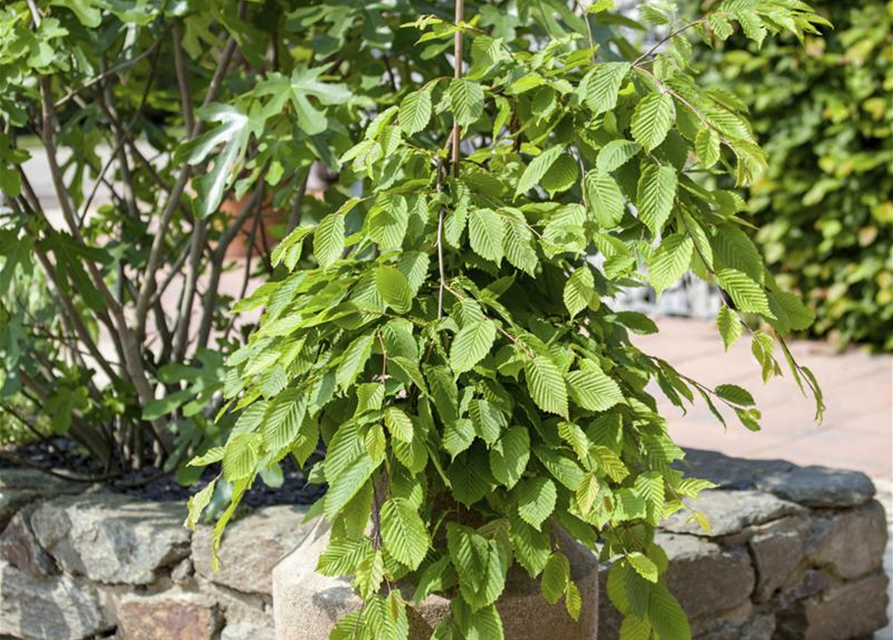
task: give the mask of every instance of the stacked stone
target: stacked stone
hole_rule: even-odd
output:
[[[183,525],[185,505],[179,502],[142,502],[117,494],[89,490],[78,495],[58,495],[66,486],[44,475],[26,471],[2,469],[0,473],[0,598],[0,637],[30,640],[76,640],[100,636],[132,640],[273,640],[271,574],[276,563],[303,540],[309,528],[303,523],[305,508],[278,506],[264,508],[232,524],[219,551],[219,571],[211,569],[211,527],[202,527],[193,535]]]
[[[687,474],[712,480],[719,488],[704,492],[695,506],[713,525],[708,533],[684,512],[672,516],[656,537],[670,558],[669,584],[691,619],[693,634],[697,640],[848,640],[869,637],[887,624],[888,579],[882,567],[888,532],[883,505],[873,499],[875,489],[870,479],[862,473],[815,467],[799,467],[783,461],[756,461],[736,459],[712,452],[690,451],[687,457]],[[600,640],[616,640],[620,620],[605,597],[600,604]],[[602,567],[602,585],[609,568]]]

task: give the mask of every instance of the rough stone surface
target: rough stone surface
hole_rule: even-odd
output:
[[[795,520],[787,519],[761,527],[749,540],[748,544],[756,572],[757,580],[754,596],[755,602],[764,602],[789,581],[795,570],[804,558],[804,548],[803,535]]]
[[[757,478],[767,475],[783,474],[797,468],[794,464],[781,460],[757,460],[733,458],[717,452],[694,449],[686,449],[684,468],[687,474],[712,481],[722,489],[731,490],[740,490],[755,489],[757,485]]]
[[[204,595],[174,590],[150,596],[131,596],[122,600],[118,607],[118,634],[122,640],[214,640],[221,625],[221,617],[213,600]]]
[[[777,640],[849,640],[866,637],[887,624],[887,590],[888,577],[879,573],[858,581],[836,585],[823,594],[799,601],[779,614]]]
[[[840,512],[824,517],[814,519],[807,544],[807,554],[810,561],[817,565],[827,567],[833,574],[846,579],[858,578],[882,567],[884,550],[887,543],[886,515],[883,507],[879,502],[873,501],[858,508]]]
[[[360,603],[346,580],[327,578],[314,573],[315,559],[327,545],[328,533],[324,526],[318,526],[298,549],[277,565],[273,577],[274,616],[277,640],[309,640],[324,639],[341,616],[359,607]],[[580,587],[583,605],[580,621],[575,623],[562,607],[549,605],[541,596],[539,584],[521,571],[510,572],[503,598],[496,604],[502,617],[506,638],[581,640],[591,640],[597,633],[598,564],[594,553],[567,544],[566,551],[571,559],[572,575]],[[434,626],[448,615],[449,605],[444,598],[431,596],[410,614],[409,640],[428,640]]]
[[[710,537],[720,537],[738,534],[748,527],[763,524],[787,516],[801,513],[805,510],[796,504],[782,500],[772,495],[756,491],[745,490],[739,491],[709,490],[701,493],[698,499],[689,502],[690,506],[704,514],[711,524]],[[708,535],[697,522],[689,518],[687,512],[679,512],[669,518],[662,526],[667,532]]]
[[[71,493],[76,492],[81,488],[44,473],[29,469],[2,468],[0,472],[0,531],[4,528],[13,515],[21,508],[44,496],[60,493]]]
[[[710,616],[729,610],[748,602],[755,583],[755,577],[747,552],[741,547],[726,548],[694,536],[658,533],[655,540],[666,552],[670,563],[667,575],[668,585],[690,618]]]
[[[5,561],[19,569],[35,576],[49,576],[57,571],[53,558],[41,547],[31,528],[29,519],[32,508],[24,508],[12,517],[0,536],[0,561]]]
[[[268,625],[263,625],[255,623],[240,621],[225,626],[220,636],[220,640],[275,640],[276,636],[272,624]]]
[[[193,560],[196,572],[207,580],[247,593],[272,594],[272,569],[279,561],[301,543],[313,525],[303,523],[307,507],[289,506],[275,506],[257,510],[250,518],[234,522],[227,529],[219,551],[219,566],[216,572],[211,568],[212,550],[211,527],[202,527],[193,535],[192,548]]]
[[[20,570],[5,562],[0,562],[0,635],[33,640],[78,640],[114,629],[114,622],[103,610],[99,593],[88,583],[64,575],[48,578],[39,578]]]
[[[751,610],[749,615],[744,621],[732,620],[719,620],[711,628],[700,631],[694,631],[693,640],[772,640],[776,627],[775,616],[771,614],[754,614]]]
[[[875,488],[869,477],[861,472],[832,469],[819,466],[797,467],[787,472],[778,471],[756,477],[756,488],[805,506],[826,508],[833,507],[851,507],[860,505],[871,499],[875,493]]]
[[[31,526],[40,544],[51,554],[67,574],[83,576],[100,583],[124,583],[136,585],[152,583],[159,568],[176,563],[189,554],[189,532],[182,527],[183,505],[174,503],[135,502],[124,495],[106,494],[96,494],[87,496],[62,497],[42,504],[34,512],[31,518]]]

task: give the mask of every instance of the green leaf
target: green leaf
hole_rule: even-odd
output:
[[[556,551],[549,559],[544,569],[541,581],[541,587],[544,598],[554,606],[565,593],[570,579],[570,565],[566,556]]]
[[[569,579],[565,597],[566,610],[571,618],[575,621],[579,621],[582,610],[582,596],[577,585]]]
[[[506,217],[504,219],[505,232],[503,248],[505,256],[509,263],[528,274],[534,277],[536,268],[539,262],[533,240],[533,235],[526,223],[522,213],[513,209],[502,210]]]
[[[327,268],[339,259],[344,248],[345,236],[344,217],[338,213],[332,213],[321,220],[314,234],[314,255],[321,268]]]
[[[470,247],[482,258],[493,261],[499,265],[503,257],[503,247],[505,232],[503,221],[500,215],[489,209],[476,209],[471,211],[468,222]]]
[[[265,447],[268,452],[276,452],[290,445],[297,436],[304,418],[307,402],[306,395],[295,389],[287,389],[281,393],[272,401],[261,426],[261,433]]]
[[[385,502],[381,509],[381,526],[382,538],[386,549],[395,559],[414,570],[418,568],[427,554],[429,543],[428,529],[413,505],[403,498],[392,498]]]
[[[673,101],[669,94],[661,92],[652,92],[639,102],[634,112],[631,122],[631,132],[634,139],[641,144],[646,152],[650,152],[663,142],[673,123]]]
[[[451,79],[448,91],[451,109],[459,126],[466,127],[474,123],[483,115],[484,95],[481,85],[475,80],[463,79]]]
[[[468,323],[458,333],[453,341],[450,351],[450,364],[453,370],[457,374],[470,370],[490,352],[496,336],[496,328],[492,321],[488,320]]]
[[[634,615],[624,617],[620,630],[619,640],[652,640],[652,629],[650,624],[642,618]]]
[[[392,437],[403,442],[409,443],[413,441],[414,427],[411,418],[402,410],[396,407],[388,407],[384,413],[384,421]]]
[[[515,194],[516,198],[536,186],[545,175],[552,165],[564,151],[564,145],[558,145],[548,149],[532,160],[530,164],[527,166],[518,183]]]
[[[340,512],[363,487],[371,476],[374,470],[373,459],[366,453],[358,456],[351,462],[341,474],[334,478],[328,478],[329,488],[325,496],[324,510],[327,518],[332,519]]]
[[[724,269],[716,273],[717,282],[731,297],[738,310],[762,314],[768,318],[775,318],[770,309],[767,296],[762,286],[743,273],[733,269]]]
[[[715,165],[720,160],[720,139],[716,131],[710,128],[704,128],[698,132],[695,141],[695,146],[696,152],[703,166],[709,168]]]
[[[509,513],[509,535],[516,560],[529,574],[533,578],[539,575],[545,567],[551,555],[551,540],[548,532],[536,530],[524,521],[516,514]]]
[[[563,295],[564,303],[572,319],[584,309],[592,304],[593,298],[597,299],[594,287],[594,279],[591,271],[588,265],[584,264],[571,275],[565,284]]]
[[[665,238],[651,260],[648,275],[649,281],[659,296],[663,291],[676,283],[689,268],[694,250],[694,242],[687,236],[677,233]]]
[[[525,363],[525,370],[527,382],[527,386],[532,398],[538,407],[544,411],[566,417],[568,411],[567,396],[567,388],[559,370],[550,358],[543,355],[535,354],[532,359],[528,358]]]
[[[605,175],[610,173],[619,168],[635,156],[642,150],[642,146],[638,142],[622,139],[609,141],[600,151],[597,160],[597,168],[598,172]]]
[[[352,385],[364,368],[370,356],[374,340],[374,335],[370,334],[366,334],[357,338],[349,345],[345,351],[341,362],[336,371],[336,382],[343,390]]]
[[[572,155],[565,153],[558,157],[540,181],[543,188],[553,197],[558,193],[568,190],[576,184],[579,178],[579,165]]]
[[[378,267],[375,272],[375,282],[377,291],[381,297],[396,313],[403,314],[408,313],[412,307],[413,299],[412,289],[406,277],[395,267],[384,265]]]
[[[568,373],[566,377],[568,388],[575,403],[588,411],[604,411],[623,401],[623,395],[617,383],[607,375],[594,363],[590,361],[584,361],[586,365],[583,369]]]
[[[490,446],[499,439],[503,430],[506,426],[506,419],[504,414],[492,403],[483,399],[476,399],[471,402],[469,410],[475,430],[476,434],[484,440]]]
[[[259,457],[259,436],[255,434],[232,434],[226,444],[226,450],[223,460],[223,472],[225,479],[231,482],[247,478],[255,471]]]
[[[411,135],[424,130],[427,126],[432,114],[432,103],[430,90],[422,89],[408,94],[403,100],[400,105],[399,118],[400,127],[406,135]]]
[[[621,222],[625,209],[623,197],[621,190],[614,178],[600,170],[594,170],[587,173],[585,180],[587,203],[601,228],[607,230],[615,228]]]
[[[215,478],[202,489],[190,497],[187,504],[187,509],[188,515],[183,525],[194,531],[199,521],[204,510],[210,502],[215,490],[217,479]]]
[[[452,614],[463,640],[504,640],[504,631],[500,616],[495,606],[491,605],[473,611],[461,598],[457,598],[452,601]],[[439,637],[433,640],[441,640]]]
[[[475,436],[475,431],[472,421],[464,418],[459,418],[446,423],[444,428],[443,437],[443,443],[444,447],[453,459],[462,452],[469,448],[474,440]]]
[[[510,550],[504,548],[498,540],[489,540],[471,528],[451,522],[447,524],[447,545],[452,562],[457,571],[462,597],[472,611],[477,611],[490,605],[498,599],[505,587],[505,580],[510,562]]]
[[[649,582],[656,583],[658,579],[658,570],[656,565],[646,556],[640,552],[632,552],[624,556],[635,571]]]
[[[673,208],[677,185],[677,177],[675,169],[671,166],[655,165],[648,162],[643,169],[638,184],[637,203],[639,219],[647,226],[654,236],[659,235]]]
[[[691,640],[691,632],[686,614],[665,585],[657,583],[650,591],[647,609],[647,619],[661,640]]]
[[[742,334],[742,326],[737,313],[728,307],[723,305],[718,312],[717,323],[719,331],[724,343],[726,350],[740,338]]]
[[[752,395],[745,389],[737,385],[731,384],[723,384],[715,387],[714,391],[720,398],[737,405],[747,407],[755,405],[755,401]]]
[[[608,62],[599,64],[585,76],[579,87],[586,105],[595,115],[613,110],[616,106],[620,88],[631,67],[630,63],[624,62]]]
[[[489,452],[490,469],[494,478],[509,489],[513,488],[521,478],[527,466],[531,454],[529,433],[525,427],[516,426],[507,430],[502,436],[491,448]]]
[[[522,519],[536,529],[541,530],[543,522],[554,512],[557,496],[557,491],[553,482],[546,477],[535,477],[520,484],[516,491],[518,506],[518,513]]]

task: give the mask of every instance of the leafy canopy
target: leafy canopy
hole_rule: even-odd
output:
[[[725,93],[700,89],[689,67],[689,33],[719,38],[745,15],[768,31],[814,32],[821,20],[797,0],[729,0],[692,25],[673,25],[668,41],[638,56],[615,42],[601,48],[587,35],[586,22],[606,20],[602,1],[588,14],[562,16],[583,30],[563,36],[543,36],[533,49],[504,25],[487,28],[477,14],[456,25],[428,15],[414,22],[423,43],[450,46],[458,33],[470,40],[471,66],[458,77],[424,76],[369,122],[362,139],[342,155],[343,170],[362,183],[363,190],[314,226],[296,229],[286,246],[311,236],[318,267],[291,271],[255,295],[265,309],[258,331],[230,358],[225,390],[231,411],[264,416],[233,432],[222,453],[222,476],[235,485],[233,508],[261,470],[290,454],[303,464],[320,436],[328,453],[310,472],[311,481],[328,483],[328,493],[312,510],[332,523],[331,542],[317,569],[327,575],[351,575],[366,605],[337,624],[332,638],[399,640],[408,637],[407,606],[395,583],[412,585],[416,601],[437,592],[452,599],[451,615],[432,637],[502,640],[504,628],[495,607],[514,561],[541,582],[544,597],[577,618],[584,605],[559,542],[561,532],[613,560],[608,595],[624,616],[628,637],[690,638],[686,616],[666,585],[667,556],[653,543],[654,527],[711,483],[685,477],[676,465],[685,453],[672,441],[649,382],[680,407],[700,396],[721,421],[729,410],[749,429],[760,429],[752,395],[735,385],[707,388],[635,347],[629,334],[656,330],[646,316],[612,311],[611,298],[621,287],[650,282],[661,291],[688,270],[725,292],[719,329],[729,345],[742,335],[742,313],[758,318],[762,328],[753,332],[754,352],[767,377],[780,373],[779,354],[797,381],[821,398],[811,372],[795,363],[782,337],[807,314],[797,298],[780,290],[742,228],[743,200],[733,191],[712,188],[702,177],[708,172],[729,173],[746,185],[765,163],[743,112]],[[251,364],[260,361],[285,373],[285,384],[270,388]],[[654,6],[642,16],[670,20]]]

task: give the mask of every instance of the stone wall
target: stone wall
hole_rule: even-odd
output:
[[[142,502],[92,489],[71,493],[72,487],[31,471],[0,468],[0,638],[62,640],[103,637],[132,640],[271,640],[275,637],[272,619],[273,567],[303,541],[311,525],[303,523],[303,507],[269,506],[231,524],[219,552],[220,566],[216,572],[211,567],[210,527],[203,527],[193,534],[182,527],[186,506],[180,503]],[[711,479],[721,486],[704,494],[696,507],[708,517],[713,527],[709,534],[681,515],[674,516],[657,536],[670,557],[669,582],[692,620],[696,640],[844,640],[868,637],[886,624],[887,580],[882,565],[887,529],[883,507],[873,499],[874,487],[864,474],[802,467],[779,461],[744,461],[709,452],[689,452],[690,474]],[[605,596],[599,604],[600,640],[617,640],[619,619]]]

